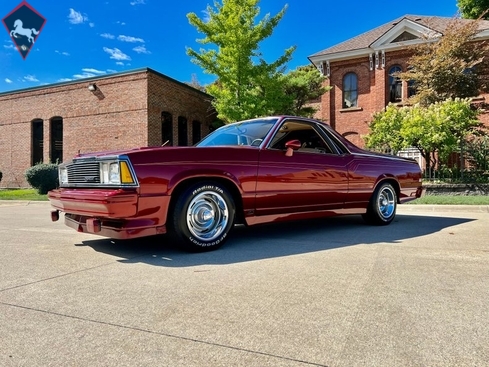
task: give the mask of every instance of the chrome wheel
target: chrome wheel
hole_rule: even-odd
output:
[[[198,240],[207,242],[212,241],[219,237],[223,232],[227,230],[227,226],[230,219],[228,205],[221,195],[214,191],[204,191],[193,197],[188,206],[186,218],[187,227],[191,234]]]
[[[394,219],[396,214],[397,202],[397,194],[392,184],[388,182],[380,184],[373,193],[367,208],[366,213],[362,214],[363,219],[369,224],[378,225],[389,225]]]
[[[390,185],[385,185],[387,186],[383,186],[379,193],[377,201],[377,206],[378,212],[384,220],[388,220],[395,213],[396,205],[396,195],[393,189]]]

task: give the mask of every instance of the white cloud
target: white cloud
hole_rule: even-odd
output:
[[[74,74],[73,77],[75,79],[82,79],[86,78],[95,77],[96,75],[96,74],[84,72],[80,74]]]
[[[90,22],[89,25],[91,28],[95,27],[95,24],[92,22]]]
[[[65,82],[72,81],[72,79],[68,78],[60,78],[62,79],[58,79],[57,82]]]
[[[134,0],[130,2],[130,5],[143,5],[145,4],[145,0]]]
[[[34,82],[39,82],[39,80],[33,75],[28,75],[23,78],[23,81]]]
[[[145,42],[143,39],[130,36],[120,35],[119,35],[117,39],[121,41],[126,42],[134,43],[139,42],[143,43]]]
[[[82,12],[78,12],[71,8],[70,9],[70,13],[68,16],[69,22],[73,24],[81,24],[88,20],[88,17],[85,16],[80,13]]]
[[[129,56],[125,54],[120,50],[116,48],[112,49],[105,47],[102,49],[107,53],[109,54],[111,59],[120,60],[131,60],[130,56]]]
[[[95,69],[93,68],[82,68],[81,71],[83,72],[75,74],[71,77],[74,79],[65,78],[58,80],[61,81],[69,81],[75,79],[81,79],[99,76],[102,75],[107,74],[107,71]]]
[[[13,81],[7,78],[5,78],[5,82],[9,84],[13,83]]]
[[[116,23],[121,25],[124,26],[127,24],[125,22],[117,21]]]
[[[142,53],[145,54],[151,54],[151,52],[147,50],[145,46],[143,45],[139,46],[136,47],[132,50],[140,54]]]
[[[16,49],[16,47],[11,43],[3,46],[5,47],[3,48],[10,49]]]
[[[109,33],[105,33],[101,34],[101,37],[108,39],[114,39],[115,37],[115,36]]]
[[[116,65],[124,66],[124,63],[119,61],[120,62],[116,62]]]
[[[65,56],[69,56],[71,55],[67,52],[63,52],[56,50],[55,49],[55,53]]]
[[[100,74],[106,74],[106,71],[103,71],[91,68],[83,68],[82,71],[84,72],[96,74],[102,75]]]

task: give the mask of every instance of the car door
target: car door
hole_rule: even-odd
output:
[[[255,216],[330,209],[343,207],[348,191],[348,173],[347,166],[351,159],[351,155],[338,152],[327,138],[313,122],[286,120],[282,124],[266,148],[262,149],[260,153],[256,189],[256,207]],[[294,140],[300,142],[300,147],[296,150],[287,152],[286,143]]]

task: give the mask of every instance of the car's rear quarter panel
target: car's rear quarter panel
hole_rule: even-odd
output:
[[[416,162],[395,157],[364,154],[355,154],[355,157],[350,164],[349,169],[349,192],[348,199],[350,206],[357,205],[354,203],[368,203],[369,200],[378,183],[384,180],[390,180],[399,184],[399,191],[398,193],[400,202],[403,202],[410,198],[415,198],[416,191],[420,185],[421,171]]]

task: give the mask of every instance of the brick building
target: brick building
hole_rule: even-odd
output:
[[[142,146],[160,146],[166,142],[170,145],[192,145],[208,133],[215,116],[209,95],[148,68],[104,76],[14,91],[0,94],[0,171],[4,173],[0,187],[28,187],[24,177],[26,169],[38,162],[53,162],[67,160],[79,152],[84,152],[130,148]]]
[[[320,101],[315,104],[318,109],[316,118],[326,121],[340,133],[358,146],[364,146],[362,135],[368,134],[373,113],[382,111],[389,103],[402,103],[414,92],[408,84],[393,77],[392,73],[406,70],[410,54],[408,47],[426,41],[425,34],[435,38],[442,37],[452,18],[406,15],[346,41],[309,56],[309,60],[328,77],[326,83],[333,88],[323,95]],[[481,21],[477,39],[484,40],[489,39],[489,21]],[[483,113],[479,119],[489,126],[489,115]],[[477,100],[484,102],[489,95],[480,95]]]

